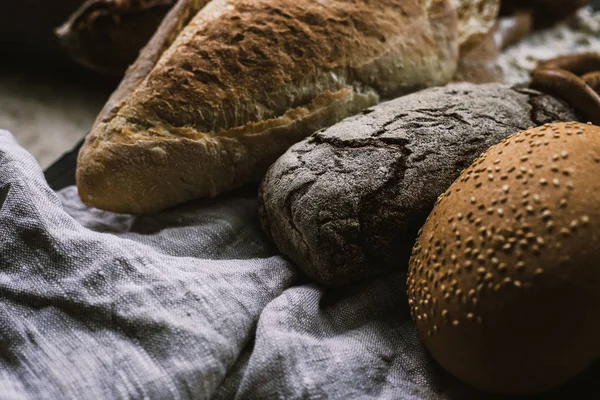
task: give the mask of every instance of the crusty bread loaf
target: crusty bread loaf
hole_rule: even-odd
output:
[[[212,0],[197,14],[132,92],[120,91],[117,100],[113,99],[88,137],[78,159],[77,183],[82,200],[89,205],[117,212],[143,213],[156,211],[196,197],[215,195],[261,177],[270,164],[292,144],[318,129],[330,125],[379,101],[430,86],[444,84],[453,76],[458,56],[457,13],[448,0],[332,0],[326,1],[292,0]]]
[[[275,243],[279,251],[294,262],[307,276],[323,285],[336,286],[352,283],[385,272],[405,268],[417,233],[437,199],[474,159],[489,147],[518,130],[548,122],[577,119],[572,108],[551,96],[527,89],[517,89],[498,84],[476,85],[463,83],[428,89],[380,104],[324,130],[317,132],[288,149],[267,171],[259,190],[259,215],[264,231]]]
[[[480,35],[478,40],[473,39],[467,44],[460,47],[460,55],[453,81],[458,82],[485,83],[502,82],[502,72],[498,64],[498,59],[500,52],[500,47],[495,39],[495,33],[493,30],[485,34]]]
[[[86,0],[55,32],[64,50],[72,60],[89,69],[103,73],[120,76],[137,57],[140,49],[145,45],[155,32],[165,15],[177,0]]]

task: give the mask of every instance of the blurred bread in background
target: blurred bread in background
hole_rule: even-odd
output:
[[[66,68],[72,65],[61,49],[53,33],[54,28],[58,26],[78,7],[82,4],[84,0],[21,0],[17,1],[5,1],[0,7],[0,49],[3,55],[3,68],[11,65],[22,68],[29,67],[36,69],[51,69]]]
[[[148,41],[154,33],[167,12],[168,12],[177,0],[86,0],[68,19],[56,32],[61,45],[66,53],[71,59],[79,64],[97,72],[120,76],[124,73],[128,66],[134,62],[138,55],[140,50]]]

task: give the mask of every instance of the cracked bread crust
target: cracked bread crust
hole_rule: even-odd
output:
[[[157,211],[196,197],[212,196],[261,178],[269,165],[291,145],[318,129],[328,126],[382,100],[448,82],[455,71],[458,54],[458,17],[449,0],[332,0],[321,2],[297,0],[213,0],[197,13],[143,79],[127,86],[132,91],[113,100],[88,137],[78,159],[77,184],[81,198],[88,205],[116,212],[144,213]]]
[[[329,128],[319,131],[293,146],[271,166],[260,186],[259,199],[259,213],[264,232],[273,239],[280,252],[297,264],[308,276],[320,283],[331,286],[346,284],[387,271],[406,268],[412,246],[419,230],[437,199],[472,161],[489,147],[517,131],[549,122],[578,120],[577,116],[569,106],[554,98],[529,89],[517,89],[498,84],[475,85],[469,84],[454,84],[446,87],[429,89],[372,107]]]

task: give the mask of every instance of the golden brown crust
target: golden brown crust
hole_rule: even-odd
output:
[[[533,20],[531,14],[527,12],[517,11],[511,15],[498,18],[498,20],[493,31],[495,40],[498,48],[502,50],[518,42],[527,36],[533,30]]]
[[[597,315],[600,308],[599,283],[600,181],[596,178],[600,165],[600,127],[578,123],[557,123],[535,128],[513,135],[487,151],[466,170],[439,199],[423,228],[413,250],[408,277],[409,303],[423,342],[436,360],[453,375],[485,391],[509,394],[538,392],[563,383],[580,372],[599,356],[600,348],[597,338],[600,331]]]
[[[535,89],[551,94],[564,99],[577,110],[582,112],[589,121],[595,124],[600,124],[600,95],[581,78],[569,71],[557,68],[538,68],[532,72],[530,86]]]
[[[126,88],[137,87],[132,93],[115,101],[94,128],[80,154],[77,175],[80,197],[89,205],[122,212],[150,212],[196,197],[217,194],[258,178],[288,146],[313,132],[388,97],[400,95],[428,86],[445,84],[453,74],[457,58],[457,15],[448,0],[339,0],[324,2],[289,0],[213,0],[196,15],[139,85],[137,77]],[[166,167],[158,167],[147,155],[148,141],[164,149]]]
[[[178,0],[177,4],[171,9],[151,39],[140,53],[138,59],[129,67],[125,76],[119,86],[111,96],[99,114],[93,126],[95,126],[102,121],[107,121],[111,119],[127,97],[146,77],[154,67],[162,54],[173,42],[179,33],[190,20],[203,6],[207,4],[210,0]]]
[[[196,132],[191,139],[186,137],[173,140],[155,140],[151,137],[140,137],[135,143],[125,140],[117,140],[102,142],[96,139],[89,143],[93,150],[80,153],[77,172],[78,188],[81,197],[88,203],[102,209],[125,213],[152,213],[193,198],[213,196],[247,182],[259,180],[263,171],[287,148],[304,137],[306,132],[316,131],[332,119],[337,120],[366,108],[376,100],[372,97],[355,94],[349,87],[334,93],[325,92],[306,107],[291,110],[279,118],[247,125],[217,136],[205,135],[201,139]]]
[[[582,78],[587,85],[593,90],[597,93],[600,93],[600,71],[594,71],[596,72],[591,72],[586,74],[582,76]]]

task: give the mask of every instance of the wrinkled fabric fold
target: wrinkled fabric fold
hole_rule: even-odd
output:
[[[10,187],[0,210],[0,355],[0,397],[12,392],[11,398],[57,399],[142,398],[163,399],[210,398],[252,335],[261,309],[294,281],[296,274],[290,264],[274,254],[258,233],[258,229],[242,226],[257,226],[254,199],[242,196],[221,202],[216,200],[177,212],[172,210],[153,218],[85,213],[71,186],[57,195],[48,188],[41,170],[31,155],[19,147],[11,135],[4,131],[0,135],[0,188]]]
[[[403,399],[434,399],[440,388],[434,377],[434,365],[420,344],[409,314],[404,287],[405,273],[398,273],[343,288],[324,290],[312,284],[290,288],[266,307],[259,320],[256,343],[238,393],[238,398],[328,398],[334,393],[336,398]]]
[[[83,206],[73,185],[55,193],[48,186],[37,162],[5,131],[0,131],[0,399],[69,399],[88,400],[111,399],[331,399],[484,400],[501,399],[475,392],[442,371],[423,348],[410,318],[405,290],[406,265],[399,261],[397,271],[343,287],[326,289],[307,280],[267,242],[259,227],[254,187],[213,199],[197,201],[153,215],[139,216],[109,213]],[[567,386],[535,399],[600,398],[599,362]]]

